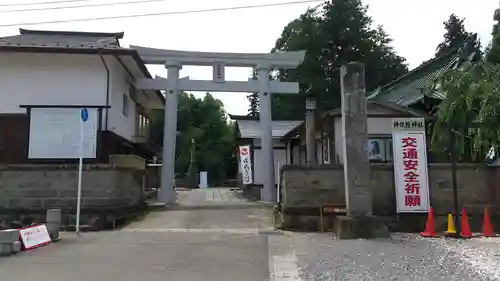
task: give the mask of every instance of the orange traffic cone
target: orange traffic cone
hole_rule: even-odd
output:
[[[494,235],[493,229],[489,213],[488,207],[485,207],[484,213],[484,217],[482,235],[484,237],[493,237]]]
[[[428,216],[425,229],[424,232],[421,232],[421,236],[424,237],[437,237],[437,235],[435,231],[434,218],[434,212],[432,207],[430,207],[430,209],[428,213]]]
[[[463,207],[461,215],[461,231],[460,233],[462,238],[471,238],[472,236],[472,232],[471,232],[467,214],[466,212],[466,208],[464,207]]]

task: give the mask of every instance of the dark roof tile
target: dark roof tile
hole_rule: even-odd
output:
[[[99,33],[83,32],[61,31],[45,31],[20,29],[20,35],[9,36],[5,37],[0,37],[0,46],[26,46],[35,47],[35,46],[46,47],[84,48],[87,49],[92,48],[101,49],[103,48],[108,49],[121,48],[118,39],[123,38],[123,32],[119,33]]]
[[[369,94],[368,99],[373,100],[386,101],[396,103],[400,105],[407,106],[419,101],[424,97],[424,90],[428,83],[445,71],[452,68],[457,64],[459,60],[457,52],[458,48],[446,54],[432,60],[416,68],[405,75],[383,86]],[[440,94],[435,92],[434,97],[440,99],[445,98]]]

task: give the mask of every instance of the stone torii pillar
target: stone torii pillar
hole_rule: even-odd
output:
[[[263,201],[268,202],[275,202],[276,198],[274,158],[274,149],[272,137],[272,123],[271,96],[272,94],[269,90],[269,76],[271,69],[271,65],[268,63],[257,65],[256,69],[258,76],[260,90],[259,91],[259,118],[261,130],[261,140],[262,152],[264,156],[264,160],[263,163],[258,163],[263,165],[262,171],[265,171],[263,186],[264,185],[262,196]]]
[[[179,73],[183,65],[175,61],[170,61],[165,63],[165,67],[167,68],[167,85],[165,93],[166,105],[164,116],[163,154],[161,177],[161,187],[157,195],[160,202],[171,203],[175,200],[174,192],[175,184],[175,160],[176,148],[177,126],[178,95],[179,93],[178,87]]]
[[[260,118],[262,147],[264,158],[260,165],[264,165],[264,185],[263,200],[267,202],[275,202],[276,190],[274,172],[274,161],[272,137],[271,98],[271,93],[290,94],[297,94],[299,90],[299,84],[294,82],[269,81],[269,74],[272,69],[293,69],[303,62],[305,51],[281,53],[259,54],[193,52],[157,49],[137,46],[130,46],[137,51],[146,64],[158,64],[165,65],[168,75],[167,79],[160,77],[153,79],[138,79],[135,84],[138,89],[149,90],[166,90],[166,99],[164,141],[161,186],[158,196],[159,200],[167,204],[174,203],[175,149],[177,127],[177,96],[180,91],[225,92],[242,92],[246,93],[259,92],[260,102]],[[202,66],[213,66],[213,81],[201,80],[190,80],[189,77],[179,79],[179,71],[183,65]],[[259,76],[258,82],[252,79],[248,81],[225,81],[224,72],[226,67],[250,67],[255,69]]]

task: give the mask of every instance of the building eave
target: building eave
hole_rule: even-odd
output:
[[[77,48],[71,47],[71,48],[60,46],[62,47],[48,46],[40,46],[0,45],[0,52],[23,53],[35,53],[68,54],[97,55],[131,56],[143,74],[147,78],[152,78],[152,76],[136,50],[132,49],[124,48],[93,48],[85,47]],[[165,98],[161,91],[155,91],[161,101],[165,104]]]
[[[19,32],[21,35],[28,34],[50,35],[54,35],[83,36],[108,37],[112,37],[116,39],[123,39],[124,35],[124,32],[92,32],[70,31],[63,31],[41,30],[33,30],[29,29],[19,28]]]

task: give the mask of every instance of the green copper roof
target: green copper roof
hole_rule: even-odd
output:
[[[369,94],[368,99],[373,100],[386,101],[396,103],[403,106],[407,106],[415,103],[419,101],[423,98],[426,85],[440,74],[449,69],[453,68],[458,64],[459,58],[457,52],[457,48],[449,53],[429,61],[418,67],[401,77],[377,89]],[[446,97],[441,93],[436,92],[432,94],[432,96],[439,99],[443,99]]]

